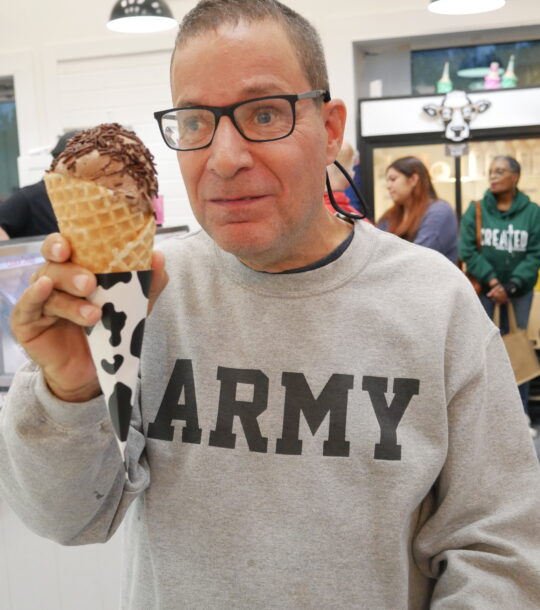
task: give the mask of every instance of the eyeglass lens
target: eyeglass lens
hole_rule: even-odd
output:
[[[289,134],[293,128],[294,116],[291,104],[288,100],[277,98],[245,102],[239,105],[233,110],[234,121],[237,128],[244,137],[256,141],[267,141],[281,138]],[[165,138],[170,146],[177,149],[187,150],[207,146],[212,140],[216,124],[215,114],[211,110],[199,108],[185,108],[170,112],[162,117],[162,127]]]

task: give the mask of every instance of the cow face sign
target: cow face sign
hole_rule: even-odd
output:
[[[423,109],[430,117],[441,117],[445,128],[445,137],[454,142],[460,142],[466,139],[470,136],[470,122],[475,118],[477,114],[485,112],[492,103],[486,100],[482,100],[473,103],[466,93],[460,90],[454,90],[445,95],[440,105],[432,104],[425,105]]]

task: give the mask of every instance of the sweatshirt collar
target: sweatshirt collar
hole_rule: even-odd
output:
[[[510,215],[520,210],[527,205],[530,200],[529,196],[517,189],[509,209],[503,212],[497,209],[497,201],[490,189],[487,189],[484,195],[484,199],[489,209],[499,213],[499,214]]]
[[[268,296],[278,296],[282,298],[313,295],[336,289],[362,270],[369,260],[375,246],[374,241],[374,233],[377,229],[364,222],[355,222],[355,236],[351,243],[339,257],[326,265],[297,273],[287,274],[275,273],[271,274],[254,270],[244,264],[233,255],[222,250],[214,242],[214,247],[218,265],[232,280],[246,288]]]

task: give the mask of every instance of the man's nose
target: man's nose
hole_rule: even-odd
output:
[[[208,168],[213,171],[222,178],[231,178],[242,169],[253,167],[253,159],[249,149],[249,143],[239,132],[229,117],[223,116],[218,123],[210,149],[210,156],[208,162]]]

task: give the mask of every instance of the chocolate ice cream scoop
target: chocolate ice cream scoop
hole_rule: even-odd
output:
[[[139,207],[143,211],[152,210],[152,199],[157,195],[158,187],[153,156],[134,132],[126,129],[117,123],[106,123],[80,132],[68,141],[65,149],[52,163],[51,170],[61,175],[95,183],[123,196],[133,205]]]

